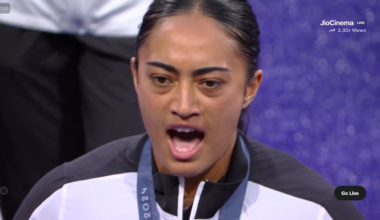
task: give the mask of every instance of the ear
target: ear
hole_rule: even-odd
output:
[[[249,83],[246,88],[246,92],[244,97],[243,108],[242,106],[243,110],[245,108],[252,102],[256,95],[258,91],[259,87],[261,83],[263,73],[264,72],[260,69],[255,72],[255,77]]]
[[[131,70],[133,77],[134,87],[137,94],[138,92],[138,75],[136,67],[136,58],[134,57],[132,57],[130,62]]]

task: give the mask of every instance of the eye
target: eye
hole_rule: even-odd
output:
[[[209,89],[214,89],[220,86],[221,83],[217,81],[213,80],[208,80],[203,82],[202,81],[201,86],[206,88]]]
[[[170,84],[171,82],[168,78],[161,76],[154,76],[156,77],[152,77],[155,83],[159,85],[160,86],[166,86]]]

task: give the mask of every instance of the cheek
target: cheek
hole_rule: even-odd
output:
[[[242,108],[243,102],[243,92],[237,92],[229,91],[223,95],[211,101],[205,102],[206,104],[205,110],[207,113],[211,121],[215,126],[218,130],[225,130],[230,132],[231,129],[236,129],[236,126],[239,119]]]
[[[155,94],[152,91],[152,86],[148,77],[144,75],[145,76],[141,76],[139,85],[137,91],[138,89],[138,97],[139,103],[141,110],[145,112],[149,112],[153,109],[158,110],[160,110],[156,108],[159,107],[160,102],[157,100],[161,97],[159,97]]]
[[[152,128],[158,125],[159,125],[160,117],[162,116],[163,104],[159,96],[156,95],[150,91],[148,85],[144,85],[144,83],[139,84],[138,93],[138,98],[141,115],[143,119],[146,129],[150,130],[150,128]]]

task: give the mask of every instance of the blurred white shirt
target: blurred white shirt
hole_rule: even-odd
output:
[[[0,14],[0,23],[37,30],[59,33],[79,34],[77,35],[87,34],[101,36],[136,36],[138,32],[138,27],[152,0],[0,0],[0,3],[10,3],[10,14]]]

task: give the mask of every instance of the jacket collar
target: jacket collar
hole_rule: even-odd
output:
[[[241,147],[239,135],[243,135],[239,132],[235,144],[231,159],[230,165],[225,176],[215,183],[211,182],[206,182],[203,189],[199,202],[196,215],[196,218],[207,219],[213,217],[216,213],[233,194],[243,180],[247,172],[247,160]],[[179,183],[178,178],[172,175],[164,174],[158,172],[154,159],[152,159],[153,167],[153,178],[155,190],[156,200],[162,209],[168,213],[177,216],[178,193]],[[188,219],[190,215],[192,207],[190,207],[187,211],[183,213],[183,219]]]

